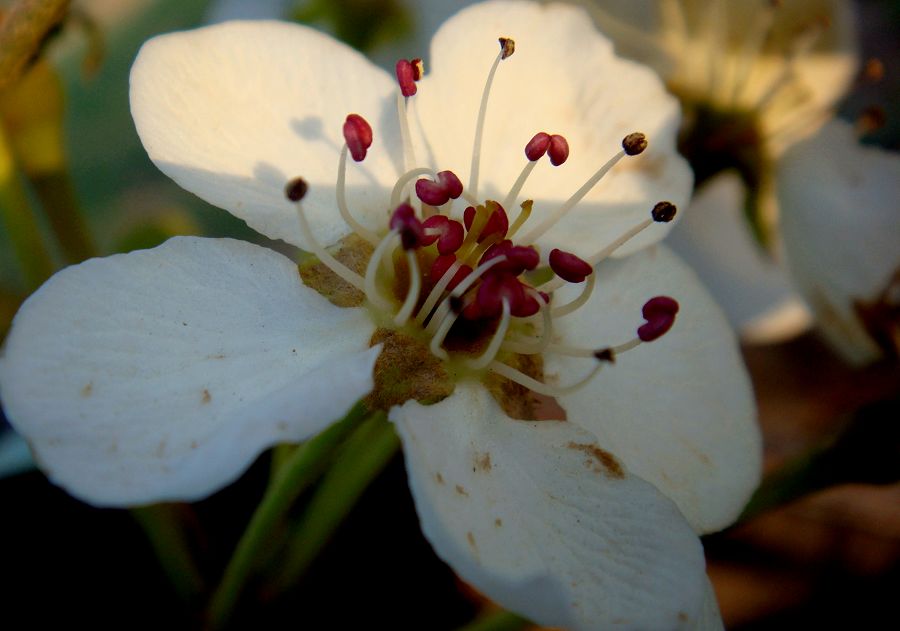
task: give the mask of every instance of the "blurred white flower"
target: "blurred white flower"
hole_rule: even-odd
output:
[[[29,439],[47,475],[80,497],[103,506],[200,498],[235,479],[268,444],[305,439],[342,415],[359,397],[386,408],[402,439],[410,482],[424,531],[440,556],[488,597],[543,624],[578,629],[722,628],[697,535],[722,528],[735,519],[758,480],[761,454],[752,394],[732,333],[722,315],[688,268],[659,244],[676,208],[690,191],[691,176],[674,148],[678,109],[651,71],[617,58],[580,9],[493,1],[467,9],[445,23],[432,40],[432,68],[422,79],[415,63],[400,62],[397,81],[345,46],[306,27],[276,22],[234,22],[154,38],[143,47],[131,75],[132,113],[150,158],[178,183],[265,233],[316,253],[318,260],[300,267],[273,251],[226,239],[176,238],[155,249],[90,261],[59,273],[26,302],[16,318],[0,366],[0,393],[13,425]],[[513,222],[503,209],[527,197]],[[544,260],[544,281],[527,273]],[[321,243],[339,243],[334,256]],[[413,206],[402,202],[414,186]]]

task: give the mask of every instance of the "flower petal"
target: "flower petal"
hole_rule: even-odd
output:
[[[689,628],[700,611],[705,581],[701,544],[672,503],[649,484],[623,470],[614,456],[601,450],[594,436],[570,423],[552,421],[530,422],[510,420],[480,384],[460,383],[452,396],[430,407],[410,402],[390,412],[403,441],[410,484],[425,535],[438,553],[462,577],[502,605],[528,617],[539,624],[577,630],[610,628],[649,629]]]
[[[755,407],[751,387],[732,332],[723,315],[690,270],[676,256],[661,245],[620,261],[609,261],[596,268],[598,284],[588,303],[571,315],[560,319],[555,329],[565,344],[601,348],[632,339],[639,324],[642,305],[651,297],[662,294],[675,298],[681,306],[672,330],[658,340],[621,354],[585,387],[559,399],[570,420],[597,435],[607,449],[617,454],[632,472],[653,484],[676,503],[688,521],[700,533],[721,529],[736,518],[759,481],[761,462],[761,437],[755,421]],[[545,358],[545,370],[551,380],[557,374],[561,384],[573,382],[592,367],[589,361],[550,354]],[[566,303],[575,289],[566,288],[556,300]]]
[[[770,343],[785,340],[802,333],[811,323],[810,314],[790,283],[788,273],[766,254],[751,233],[743,214],[744,187],[738,175],[732,171],[713,178],[698,191],[681,222],[671,234],[666,243],[692,267],[722,307],[731,323],[746,340],[758,343]]]
[[[778,171],[778,193],[782,208],[781,226],[788,263],[797,284],[812,308],[823,333],[848,360],[858,363],[870,362],[881,354],[870,333],[891,335],[889,327],[898,327],[897,322],[871,322],[868,332],[863,316],[868,308],[877,308],[882,298],[896,305],[897,297],[891,298],[889,288],[900,271],[900,218],[896,201],[900,195],[900,155],[860,145],[850,124],[834,119],[816,135],[790,149],[780,163]]]
[[[724,626],[717,600],[716,594],[711,583],[707,577],[705,590],[705,594],[699,616],[692,631],[724,631]]]
[[[545,158],[535,168],[519,198],[534,198],[534,213],[523,234],[558,207],[604,163],[620,150],[624,136],[637,130],[646,134],[650,145],[642,155],[623,159],[581,202],[541,240],[544,248],[564,247],[586,257],[646,217],[655,203],[665,198],[680,206],[689,199],[692,175],[675,148],[675,136],[680,119],[678,105],[648,68],[614,57],[611,44],[595,30],[584,10],[569,6],[514,2],[490,2],[467,8],[445,23],[432,41],[432,62],[413,102],[428,144],[416,147],[420,160],[427,158],[437,168],[454,170],[467,186],[478,107],[488,70],[499,51],[498,36],[511,37],[516,41],[516,53],[499,64],[488,107],[482,151],[479,197],[503,200],[526,163],[524,147],[539,130],[567,138],[571,154],[563,166],[553,168]],[[646,231],[618,252],[623,255],[663,237],[670,227],[660,224]]]
[[[303,205],[322,244],[331,244],[349,230],[336,209],[335,190],[344,119],[349,112],[363,115],[375,129],[375,144],[363,164],[349,162],[347,182],[349,206],[362,223],[373,226],[384,217],[396,173],[394,150],[401,146],[390,77],[353,50],[316,31],[292,23],[266,22],[230,22],[156,37],[143,45],[131,73],[131,107],[137,130],[152,161],[185,189],[241,218],[261,233],[309,249],[299,231],[295,208],[283,196],[287,180],[300,175],[311,185]]]
[[[0,365],[0,391],[10,422],[31,444],[38,462],[50,478],[83,500],[99,505],[131,505],[166,500],[200,499],[236,478],[264,448],[276,443],[302,441],[341,416],[372,387],[372,368],[378,349],[367,349],[373,326],[363,310],[336,308],[300,282],[296,266],[283,256],[252,244],[224,239],[175,238],[155,249],[88,261],[56,274],[23,305],[13,324]]]

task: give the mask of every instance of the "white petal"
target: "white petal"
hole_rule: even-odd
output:
[[[681,307],[672,330],[661,338],[621,354],[583,389],[560,398],[569,420],[595,433],[607,449],[618,455],[633,473],[650,482],[673,500],[694,528],[701,533],[720,529],[734,521],[759,481],[761,461],[761,437],[755,421],[755,407],[751,387],[732,332],[720,310],[693,274],[675,255],[660,245],[622,260],[597,266],[597,286],[590,301],[575,313],[559,320],[556,330],[566,344],[602,349],[634,338],[643,304],[654,295],[668,295],[679,301]],[[592,360],[566,358],[550,353],[545,359],[545,369],[551,379],[557,374],[561,384],[571,383],[590,369]],[[563,303],[572,297],[569,290],[558,299]]]
[[[409,478],[423,530],[437,552],[462,577],[498,603],[541,624],[576,630],[619,628],[643,630],[689,628],[699,612],[704,591],[704,563],[700,543],[672,503],[644,481],[620,469],[612,454],[595,457],[596,437],[567,422],[529,422],[509,420],[481,384],[462,383],[450,397],[432,407],[410,402],[390,412],[403,440]]]
[[[699,616],[692,631],[723,631],[724,627],[715,592],[711,583],[707,577],[706,583],[705,594]]]
[[[666,93],[659,79],[647,68],[615,57],[609,42],[596,32],[584,10],[564,5],[543,6],[525,2],[490,2],[465,9],[443,25],[432,42],[432,61],[412,103],[430,145],[417,147],[419,158],[430,160],[437,168],[454,170],[468,184],[476,120],[483,88],[490,67],[499,50],[498,36],[512,37],[516,43],[516,53],[500,63],[487,110],[478,197],[503,200],[525,164],[524,147],[538,131],[562,134],[572,149],[567,163],[553,168],[546,157],[540,160],[519,198],[535,198],[535,211],[529,223],[534,226],[575,192],[599,167],[620,150],[623,137],[636,130],[647,134],[650,145],[643,155],[625,159],[606,176],[581,203],[542,240],[545,246],[562,245],[588,256],[646,217],[655,203],[665,198],[680,206],[689,198],[692,176],[683,159],[675,152],[674,141],[680,118],[676,100]],[[669,228],[658,224],[620,250],[622,255],[663,237]]]
[[[77,496],[96,505],[132,505],[164,500],[194,500],[205,496],[236,478],[264,448],[276,443],[304,440],[341,416],[372,387],[372,367],[378,349],[366,349],[373,327],[363,310],[336,308],[300,282],[296,266],[283,256],[252,244],[224,239],[175,238],[155,249],[88,261],[58,273],[25,303],[16,317],[0,365],[0,393],[11,423],[31,443],[37,460],[50,478]]]
[[[778,192],[782,209],[781,226],[788,263],[798,286],[815,312],[817,322],[836,348],[852,361],[862,363],[878,357],[880,353],[859,319],[854,303],[874,301],[888,286],[892,277],[900,268],[900,215],[897,211],[897,200],[900,195],[900,155],[859,144],[850,124],[834,119],[815,136],[791,149],[778,166]]]
[[[744,187],[738,175],[729,171],[704,184],[696,194],[681,222],[672,233],[666,243],[689,264],[716,298],[734,327],[752,341],[761,343],[781,341],[802,333],[811,323],[811,317],[796,292],[791,286],[787,272],[766,254],[753,236],[743,214]]]
[[[364,163],[350,162],[347,181],[349,206],[362,222],[374,227],[385,218],[389,192],[396,176],[395,160],[400,146],[393,95],[395,89],[390,77],[355,51],[314,30],[294,24],[275,22],[228,22],[191,31],[161,35],[144,44],[131,71],[131,107],[137,130],[151,159],[181,186],[239,217],[261,233],[310,249],[300,235],[295,208],[284,197],[285,182],[296,176],[303,176],[311,187],[303,203],[318,238],[327,246],[349,231],[336,209],[335,188],[344,119],[348,113],[360,113],[373,127],[375,141]]]

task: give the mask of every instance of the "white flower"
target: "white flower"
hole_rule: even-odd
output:
[[[852,125],[835,119],[823,127],[816,135],[792,147],[783,157],[778,175],[779,198],[787,211],[782,214],[781,225],[788,266],[796,284],[813,310],[824,335],[849,361],[860,364],[872,361],[885,354],[896,358],[900,349],[900,214],[897,210],[897,200],[900,195],[900,156],[877,148],[859,145]]]
[[[302,284],[292,261],[263,248],[229,240],[178,238],[152,250],[94,260],[59,273],[26,303],[15,320],[0,367],[0,393],[12,422],[29,440],[49,477],[78,496],[101,506],[200,498],[232,480],[269,444],[306,439],[340,416],[360,397],[386,407],[402,439],[412,488],[424,532],[442,558],[496,601],[543,624],[579,629],[720,628],[697,534],[722,528],[735,519],[758,479],[761,453],[752,396],[730,328],[691,272],[662,246],[640,249],[662,238],[675,207],[659,197],[684,202],[691,177],[673,149],[678,109],[651,72],[615,57],[580,9],[496,1],[468,9],[446,23],[433,39],[431,71],[415,85],[415,64],[402,65],[404,89],[419,88],[415,97],[399,97],[397,82],[353,51],[308,28],[275,22],[231,23],[155,38],[144,46],[131,72],[132,108],[139,133],[153,161],[181,185],[249,222],[256,230],[316,252],[320,260],[301,264]],[[438,271],[433,231],[449,239],[442,244],[473,269],[451,295],[431,287],[457,275]],[[617,154],[599,185],[594,170],[618,150],[625,133],[645,131],[651,146],[639,156]],[[490,200],[519,200],[514,180],[533,201],[533,215],[520,227]],[[537,263],[536,242],[560,278],[542,281],[521,272]],[[396,202],[417,177],[414,209]],[[633,155],[644,149],[641,135],[623,143]],[[465,213],[472,220],[468,230],[447,228]],[[320,246],[341,240],[335,259]],[[447,169],[468,175],[462,192],[456,180]],[[506,232],[520,247],[493,241]],[[634,337],[643,304],[648,320]],[[484,93],[487,116],[477,122]],[[568,205],[565,196],[587,182]],[[549,301],[534,290],[555,290]]]
[[[730,320],[748,342],[770,342],[785,339],[805,330],[813,320],[781,263],[780,215],[786,211],[775,193],[775,178],[782,169],[780,159],[788,147],[815,132],[829,118],[854,79],[858,61],[854,14],[849,0],[797,0],[789,2],[701,0],[608,0],[602,4],[588,1],[602,30],[614,37],[618,51],[654,66],[686,108],[686,119],[679,146],[690,160],[698,179],[697,213],[691,207],[686,223],[675,230],[671,245],[692,264],[726,310]]]

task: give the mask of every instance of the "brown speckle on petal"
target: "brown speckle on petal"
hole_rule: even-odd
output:
[[[585,453],[588,457],[585,461],[585,466],[597,472],[605,472],[608,477],[619,479],[624,479],[624,470],[619,462],[614,455],[594,444],[586,444],[570,442],[566,445],[570,449]]]
[[[458,484],[455,487],[456,493],[463,496],[468,496],[468,493],[464,487]]]
[[[206,404],[210,403],[211,399],[211,395],[208,389],[203,389],[201,396],[201,400],[202,404]]]
[[[91,396],[93,391],[93,382],[91,381],[84,386],[81,390],[81,396],[86,398]]]
[[[489,452],[482,453],[476,452],[474,459],[474,471],[489,472],[492,468],[491,456]]]

